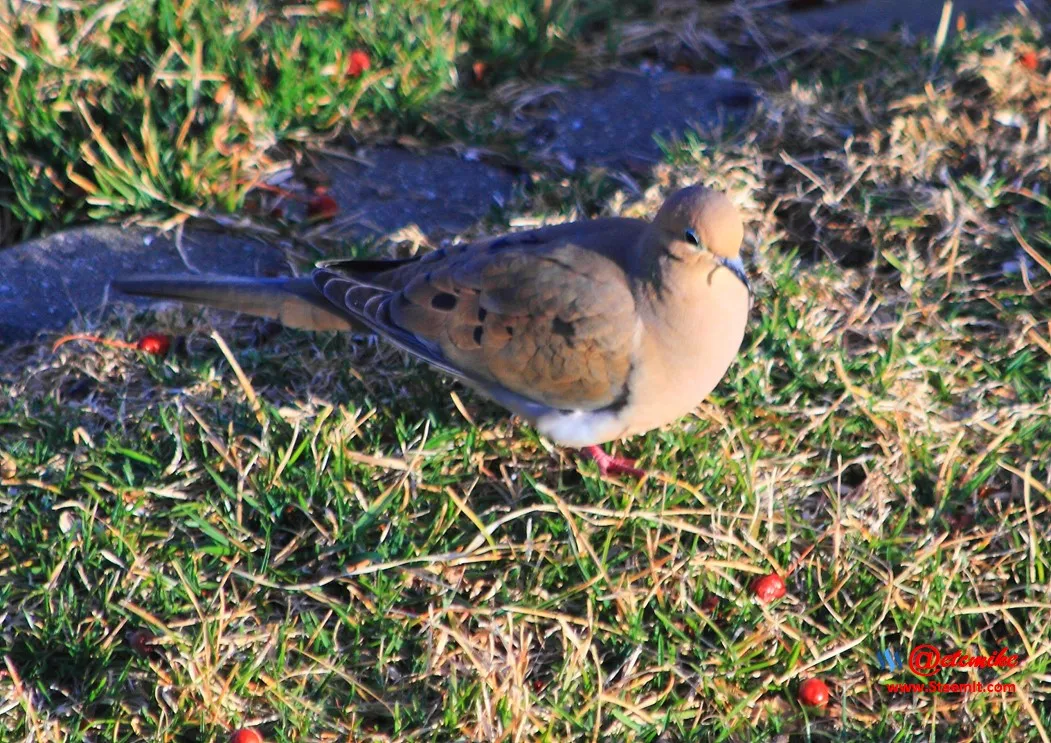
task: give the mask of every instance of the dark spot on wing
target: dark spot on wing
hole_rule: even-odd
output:
[[[513,337],[514,333],[514,330],[512,326],[506,326],[506,331],[509,336]]]
[[[564,321],[556,316],[552,322],[552,330],[555,334],[563,337],[567,339],[572,339],[575,335],[575,329],[572,323]]]
[[[449,311],[455,308],[458,299],[453,294],[442,292],[437,294],[432,298],[431,303],[432,308],[443,311]]]
[[[478,313],[478,318],[479,322],[484,322],[487,315],[487,310],[484,308],[479,308]]]
[[[483,335],[483,329],[480,325],[474,329],[473,337],[475,342],[480,345]]]

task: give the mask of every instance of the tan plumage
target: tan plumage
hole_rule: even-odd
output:
[[[401,261],[333,261],[320,264],[309,279],[246,279],[204,276],[130,277],[113,283],[126,293],[175,299],[272,317],[292,326],[319,329],[368,328],[421,359],[462,380],[534,423],[540,431],[562,445],[589,446],[670,423],[696,406],[719,381],[741,345],[750,297],[739,255],[743,233],[739,215],[723,194],[692,186],[670,196],[652,223],[618,218],[571,223],[495,237]]]

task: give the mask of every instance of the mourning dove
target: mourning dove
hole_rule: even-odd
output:
[[[640,474],[629,462],[608,455],[597,445],[671,423],[696,407],[720,381],[742,344],[751,295],[740,255],[743,229],[738,211],[723,194],[696,185],[670,195],[652,222],[610,217],[545,227],[437,250],[406,260],[339,260],[320,263],[310,277],[261,279],[195,275],[131,276],[114,281],[114,287],[129,294],[179,300],[273,318],[288,326],[316,330],[367,330],[380,335],[403,350],[471,386],[528,421],[556,444],[583,449],[604,472]]]

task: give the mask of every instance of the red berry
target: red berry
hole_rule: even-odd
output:
[[[350,54],[346,70],[347,77],[358,77],[371,68],[371,62],[367,53],[361,50],[354,50]]]
[[[152,633],[144,630],[138,630],[128,635],[128,642],[134,651],[141,656],[146,656],[150,654],[155,637]]]
[[[488,65],[482,61],[477,61],[472,64],[472,72],[476,83],[481,83],[487,75],[488,69]]]
[[[142,337],[137,344],[138,349],[150,354],[157,356],[163,356],[167,354],[171,345],[171,341],[170,337],[164,334],[152,333]]]
[[[316,4],[316,9],[319,14],[339,14],[343,12],[343,4],[338,0],[319,0]]]
[[[309,202],[306,211],[308,218],[314,221],[320,221],[332,219],[340,212],[339,206],[333,197],[327,194],[315,195]]]
[[[804,706],[818,708],[824,708],[828,703],[830,694],[827,685],[821,680],[817,678],[808,678],[799,686],[797,696],[799,702]]]
[[[242,728],[235,731],[231,736],[230,743],[263,743],[264,739],[260,734],[253,729],[249,728]]]
[[[786,594],[786,588],[783,579],[775,573],[771,573],[758,578],[753,582],[751,587],[754,595],[761,603],[768,603],[780,598]]]
[[[1028,70],[1035,71],[1037,67],[1038,61],[1037,54],[1033,51],[1030,50],[1022,53],[1019,58],[1019,63]]]

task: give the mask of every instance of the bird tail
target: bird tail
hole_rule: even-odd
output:
[[[125,276],[114,280],[111,285],[119,291],[131,295],[173,300],[274,319],[289,327],[310,330],[362,330],[319,292],[310,277],[257,278],[214,275],[142,275]]]

